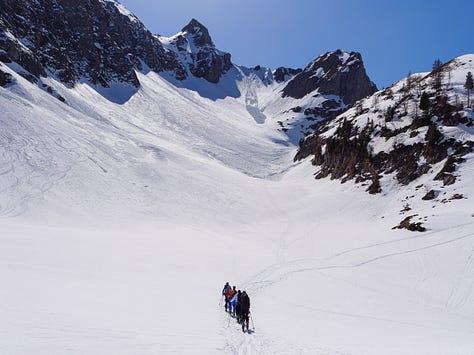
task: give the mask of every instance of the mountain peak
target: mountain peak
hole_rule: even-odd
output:
[[[207,28],[197,20],[193,18],[182,30],[182,32],[186,32],[192,36],[196,45],[200,46],[204,46],[208,45],[210,46],[214,46],[211,37]]]
[[[283,96],[289,96],[299,99],[318,89],[320,93],[340,96],[345,105],[351,105],[358,100],[375,92],[376,88],[367,75],[364,66],[360,53],[356,52],[347,52],[339,49],[337,50],[323,54],[313,61],[284,88],[283,92]]]
[[[336,66],[343,69],[348,66],[350,66],[362,61],[362,57],[360,53],[356,52],[348,52],[340,49],[336,49],[338,50],[328,52],[319,56],[319,57],[310,63],[306,69],[323,66],[327,67],[332,66]]]
[[[227,72],[232,66],[230,54],[220,51],[216,48],[206,27],[194,18],[181,30],[181,33],[174,37],[178,39],[175,45],[176,46],[174,50],[182,54],[185,53],[186,61],[190,71],[195,77],[202,78],[212,83],[216,83],[220,81],[221,76]]]
[[[193,32],[197,29],[202,29],[207,30],[207,29],[204,25],[194,18],[192,18],[190,22],[181,30],[184,32]]]

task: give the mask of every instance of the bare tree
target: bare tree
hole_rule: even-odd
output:
[[[443,73],[442,67],[443,63],[438,59],[436,59],[432,67],[433,88],[438,92],[440,91],[442,87]]]
[[[378,95],[374,95],[372,101],[372,106],[375,112],[376,110],[377,112],[379,103],[379,99]]]
[[[422,93],[422,77],[421,75],[417,75],[416,78],[415,86],[416,94],[417,97],[420,97]]]
[[[446,84],[446,91],[449,91],[451,87],[452,68],[449,65],[447,68],[448,80]]]
[[[406,92],[410,94],[413,89],[415,82],[416,77],[413,75],[412,74],[411,69],[408,73],[406,81]]]

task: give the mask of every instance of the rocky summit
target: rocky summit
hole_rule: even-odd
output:
[[[195,19],[192,19],[189,24],[184,27],[180,33],[170,38],[161,37],[160,40],[167,49],[175,53],[180,60],[181,64],[187,69],[187,75],[190,74],[198,78],[203,78],[209,82],[214,83],[219,82],[221,76],[227,72],[232,66],[231,55],[217,50],[214,44],[207,28]]]
[[[299,99],[317,90],[320,94],[331,95],[335,95],[341,98],[344,104],[349,106],[358,100],[375,92],[376,88],[367,75],[364,66],[360,53],[354,52],[348,53],[341,50],[337,50],[320,56],[312,62],[287,85],[283,91],[283,97],[287,96]]]

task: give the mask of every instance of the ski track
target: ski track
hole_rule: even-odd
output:
[[[318,261],[315,263],[310,260],[303,261],[299,260],[291,262],[282,262],[274,264],[251,277],[250,279],[244,282],[244,286],[253,292],[257,292],[262,288],[267,287],[284,280],[293,274],[310,271],[317,271],[335,269],[356,268],[388,258],[395,257],[404,256],[411,253],[416,253],[448,244],[458,242],[468,238],[474,237],[474,232],[469,234],[437,243],[426,245],[418,248],[398,251],[386,254],[375,256],[365,260],[353,261],[346,264],[342,263],[328,265]],[[329,258],[331,260],[343,254],[339,254]],[[472,265],[471,260],[468,264],[470,269]],[[370,248],[374,248],[373,244]],[[306,267],[302,267],[305,263]]]
[[[315,346],[306,347],[293,344],[286,344],[252,327],[252,323],[250,323],[249,332],[242,332],[241,327],[232,317],[229,324],[227,320],[229,315],[225,314],[226,321],[223,323],[224,331],[223,331],[226,342],[223,351],[228,354],[239,355],[272,354],[303,354],[326,355],[351,355],[348,353],[341,352],[334,349]],[[285,320],[281,320],[283,325]]]
[[[333,278],[335,277],[324,272],[336,269],[342,269],[359,268],[387,258],[402,257],[415,253],[422,266],[422,279],[418,281],[416,288],[433,276],[434,265],[427,267],[423,254],[427,250],[448,244],[461,242],[474,238],[474,232],[455,238],[449,238],[449,234],[445,236],[440,232],[433,235],[439,234],[445,240],[435,243],[429,237],[427,241],[415,237],[423,246],[416,248],[404,248],[403,242],[413,241],[413,237],[386,243],[372,244],[365,247],[356,248],[335,254],[323,260],[317,260],[305,259],[286,262],[281,258],[276,257],[279,261],[254,275],[244,282],[245,288],[255,295],[264,290],[290,278],[295,274],[309,272],[317,272],[326,277]],[[470,321],[474,321],[472,315],[467,315],[462,312],[462,308],[466,303],[472,293],[474,282],[472,278],[474,274],[473,265],[473,253],[472,250],[463,271],[459,276],[448,300],[446,306],[451,314]],[[401,322],[393,319],[341,312],[295,304],[291,305],[311,310],[345,317],[365,319],[421,328],[459,332],[459,330],[440,326],[429,327],[425,325],[411,322]],[[356,253],[368,249],[372,250],[374,257],[365,259],[362,254],[351,261],[344,263],[331,263],[346,255]],[[382,291],[375,287],[366,287],[348,280],[341,280],[356,287],[364,289],[372,293],[380,294],[386,297],[395,299],[400,297]],[[377,248],[382,248],[395,243],[400,250],[389,253],[378,252]],[[403,297],[402,301],[418,304],[423,302]],[[442,311],[440,307],[430,306]],[[465,331],[474,335],[474,331]],[[464,226],[458,226],[452,229],[457,229]],[[432,289],[428,291],[433,293]],[[290,353],[299,353],[295,351]]]
[[[0,186],[2,186],[0,193],[14,197],[10,205],[4,205],[0,206],[0,217],[15,217],[21,215],[27,210],[29,205],[38,203],[47,191],[51,189],[53,185],[64,178],[72,168],[68,167],[60,167],[56,161],[48,154],[54,146],[59,154],[71,154],[75,150],[66,148],[52,139],[49,141],[36,141],[28,139],[23,136],[25,132],[31,131],[31,127],[21,121],[17,121],[17,126],[0,132],[0,148],[2,151],[2,163],[9,167],[0,173]]]
[[[464,306],[469,299],[471,297],[474,285],[474,264],[473,259],[474,251],[474,247],[472,247],[470,254],[465,263],[465,265],[461,273],[457,277],[451,292],[448,299],[446,303],[446,307],[459,312],[462,311]]]
[[[326,313],[342,317],[373,320],[378,322],[391,323],[404,326],[408,326],[418,328],[431,329],[447,331],[456,333],[460,333],[459,329],[454,329],[441,326],[426,326],[425,324],[409,322],[398,321],[393,319],[378,317],[370,316],[362,314],[340,312],[306,305],[302,305],[289,302],[285,302],[287,303],[300,308],[318,313]],[[474,331],[461,331],[461,333],[472,334],[474,335]]]

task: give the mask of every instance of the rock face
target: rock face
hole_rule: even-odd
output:
[[[366,74],[360,54],[356,53],[350,53],[340,50],[322,55],[312,62],[302,71],[280,68],[273,73],[276,81],[284,80],[286,84],[281,93],[283,98],[294,99],[284,101],[293,102],[295,106],[287,110],[293,112],[291,121],[284,118],[278,122],[284,130],[296,144],[301,138],[309,135],[320,127],[323,123],[333,119],[345,111],[358,100],[375,92],[376,88]]]
[[[370,80],[366,73],[360,53],[353,52],[349,53],[339,50],[322,55],[312,62],[300,73],[292,80],[288,84],[283,90],[283,97],[291,97],[299,99],[317,90],[322,94],[339,96],[343,101],[345,105],[351,105],[361,98],[371,95],[376,91],[376,87]]]
[[[12,76],[10,74],[6,73],[1,70],[0,71],[0,86],[5,86],[10,83],[12,82]]]
[[[134,70],[143,70],[143,64],[155,72],[167,72],[178,80],[184,80],[190,75],[203,78],[214,83],[232,66],[230,54],[217,52],[206,28],[193,19],[183,30],[182,35],[177,42],[177,51],[181,50],[185,43],[191,45],[190,62],[182,62],[176,52],[165,47],[158,36],[153,35],[139,20],[114,0],[45,0],[40,2],[25,0],[0,0],[0,60],[5,63],[17,63],[24,69],[19,72],[30,81],[36,81],[39,77],[51,76],[70,86],[82,79],[107,88],[111,82],[129,83],[137,88],[140,84]]]
[[[222,75],[228,71],[232,66],[230,53],[223,53],[217,50],[211,38],[207,29],[195,19],[192,19],[190,23],[181,30],[185,33],[184,37],[188,39],[188,43],[192,44],[193,42],[196,51],[191,54],[193,61],[189,65],[191,73],[198,78],[201,77],[212,83],[217,83]]]
[[[179,34],[169,39],[163,37],[161,40],[164,46],[172,52],[176,53],[179,58],[181,58],[181,62],[187,69],[190,74],[199,78],[203,78],[212,83],[216,83],[220,81],[221,76],[227,72],[232,66],[231,55],[220,51],[215,47],[207,28],[196,20],[192,19],[189,24],[184,27]]]
[[[287,81],[298,74],[302,72],[301,68],[296,69],[283,67],[279,67],[273,72],[274,80],[279,83]]]

